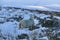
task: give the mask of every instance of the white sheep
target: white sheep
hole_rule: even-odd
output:
[[[30,14],[30,19],[26,20],[21,20],[19,24],[19,28],[27,28],[33,26],[34,26],[34,15],[32,14]]]

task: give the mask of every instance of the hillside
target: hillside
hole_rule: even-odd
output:
[[[35,40],[36,39],[39,40],[40,39],[41,40],[42,39],[42,40],[49,40],[49,39],[51,40],[51,39],[54,40],[54,39],[59,39],[59,36],[58,36],[59,34],[58,33],[60,33],[60,25],[57,25],[56,22],[58,22],[58,24],[60,23],[60,21],[54,21],[54,20],[60,20],[60,17],[52,14],[52,12],[49,12],[49,11],[31,10],[32,9],[16,8],[16,7],[0,7],[0,33],[1,35],[0,35],[0,39],[3,40],[5,39],[5,40],[19,40],[20,39],[20,40]],[[33,28],[30,28],[28,27],[28,28],[21,29],[21,28],[19,29],[19,26],[18,25],[19,25],[19,21],[25,19],[25,20],[28,20],[30,17],[29,17],[30,14],[33,14],[35,18],[34,18],[34,25],[35,25],[35,27],[34,26],[32,26]],[[54,21],[55,24],[49,24],[51,22],[51,20]],[[53,19],[51,19],[49,17],[51,17],[51,15],[53,15],[52,17],[53,17]],[[36,36],[33,35],[34,33],[37,33],[37,34],[35,34]],[[51,38],[49,38],[51,34],[52,35]],[[44,23],[44,21],[47,23],[43,24]],[[54,33],[54,35],[52,35],[52,33]],[[38,38],[38,34],[40,34]],[[47,35],[47,34],[50,34],[50,35]],[[50,22],[48,20],[50,20]],[[48,21],[48,23],[46,21]],[[51,33],[49,33],[50,31]],[[55,37],[57,35],[57,37]],[[52,37],[54,37],[53,39]],[[45,18],[47,18],[45,19]],[[45,21],[45,20],[47,20]],[[52,25],[54,25],[52,26]],[[57,26],[59,26],[57,27]],[[38,32],[38,31],[40,31]],[[22,36],[22,35],[24,35]],[[35,38],[35,37],[37,37]],[[49,12],[49,13],[48,12]],[[54,18],[55,18],[55,19]],[[54,19],[54,20],[53,20]],[[36,28],[35,27],[36,27]],[[32,35],[32,36],[31,35]],[[26,37],[27,37],[27,38]],[[29,37],[29,38],[28,37]]]

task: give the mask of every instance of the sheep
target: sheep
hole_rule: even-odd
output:
[[[26,20],[21,20],[19,23],[19,28],[27,28],[33,26],[34,26],[34,15],[32,14],[30,14],[30,19]]]

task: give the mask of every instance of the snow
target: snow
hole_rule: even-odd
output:
[[[35,25],[37,25],[39,22],[39,20],[35,19],[34,20]]]
[[[53,17],[56,18],[60,20],[60,17],[56,16]]]
[[[15,24],[12,22],[7,22],[3,24],[0,24],[0,29],[2,30],[3,34],[12,33],[13,33],[15,28]],[[16,27],[17,27],[17,26],[16,25]]]
[[[27,9],[39,10],[44,10],[45,11],[50,10],[50,9],[43,6],[26,6]]]
[[[42,37],[44,38],[40,38],[40,40],[48,40],[48,38],[46,37]]]
[[[30,18],[30,14],[32,14],[42,19],[46,18],[46,17],[50,17],[50,15],[47,15],[43,13],[39,14],[37,13],[39,12],[31,12],[24,10],[23,12],[20,8],[19,10],[14,9],[10,9],[8,10],[5,8],[2,7],[14,7],[27,9],[32,10],[37,10],[50,11],[55,11],[60,12],[60,0],[46,0],[48,1],[44,0],[29,0],[31,1],[27,0],[16,0],[18,1],[14,0],[0,0],[0,5],[2,8],[1,9],[3,10],[0,10],[0,37],[2,32],[3,37],[7,36],[6,37],[6,38],[10,38],[8,36],[9,34],[12,38],[13,35],[14,39],[15,40],[17,39],[15,39],[18,35],[25,34],[29,35],[29,38],[32,40],[31,38],[33,38],[35,36],[34,33],[37,33],[36,36],[37,39],[44,40],[49,40],[47,36],[43,36],[47,33],[46,32],[45,30],[49,29],[41,26],[42,25],[38,25],[39,27],[39,29],[36,29],[31,31],[27,28],[19,29],[19,22],[14,19],[13,18],[14,17],[18,18],[20,15],[23,19],[24,20],[28,20]],[[38,19],[34,19],[34,21],[35,27],[39,22],[39,20]],[[37,34],[41,33],[43,37],[42,38],[38,38],[39,35]],[[60,17],[58,16],[54,16],[54,18],[56,18],[60,20]],[[1,36],[0,39],[0,40],[4,40]],[[26,39],[20,39],[23,40],[28,40]],[[47,20],[51,20],[48,18],[47,18]],[[10,19],[8,18],[12,18],[13,19]],[[6,20],[9,19],[9,21]],[[5,39],[8,40],[10,39]],[[12,40],[11,38],[10,40]],[[17,16],[16,17],[16,15],[17,15]],[[4,23],[1,23],[2,22]],[[60,32],[60,31],[59,30],[59,32]]]
[[[25,14],[24,17],[23,21],[24,20],[28,20],[30,18],[29,14]]]
[[[26,10],[22,11],[20,9],[12,12],[11,13],[9,11],[12,11],[13,9],[10,9],[9,11],[3,8],[0,12],[2,14],[0,15],[0,20],[2,20],[2,22],[4,22],[3,24],[2,23],[0,23],[0,29],[3,36],[7,36],[6,38],[8,38],[8,35],[10,35],[12,37],[13,36],[15,40],[15,37],[17,37],[18,35],[27,34],[29,36],[29,39],[30,39],[34,37],[34,33],[38,33],[36,34],[36,39],[49,40],[47,36],[45,36],[46,35],[46,31],[45,30],[49,29],[45,27],[42,27],[41,25],[38,25],[39,28],[34,30],[30,31],[29,28],[23,28],[23,29],[19,29],[19,22],[17,21],[12,18],[12,19],[9,19],[9,18],[11,18],[11,17],[17,17],[18,18],[19,16],[22,16],[23,20],[28,20],[30,18],[30,14],[32,14],[38,17],[43,19],[47,17],[50,17],[50,15],[47,15],[43,13],[40,14],[38,12],[30,12],[30,11],[26,11]],[[39,20],[35,18],[34,21],[35,26],[39,23]],[[38,38],[39,35],[38,35],[40,32],[43,37],[42,38]],[[60,19],[60,17],[57,16],[54,16],[54,18],[57,18]],[[10,20],[8,22],[4,20],[4,18],[7,20],[8,19]],[[51,20],[47,18],[47,20]],[[3,13],[5,13],[4,15]],[[3,38],[1,38],[3,40]],[[23,40],[25,40],[24,38]],[[17,15],[17,16],[14,16]],[[10,13],[8,14],[8,13]],[[9,14],[11,14],[9,15]],[[6,40],[8,40],[6,39]],[[22,40],[22,39],[21,39]]]
[[[17,37],[18,35],[25,34],[29,35],[30,38],[30,40],[33,35],[32,35],[34,32],[37,32],[37,34],[41,33],[43,35],[44,33],[41,30],[47,30],[44,27],[39,26],[40,27],[39,29],[35,29],[36,30],[30,31],[28,28],[25,29],[24,27],[23,29],[19,29],[19,22],[13,19],[9,19],[9,18],[11,18],[11,17],[17,17],[17,16],[21,16],[22,15],[23,19],[26,20],[30,18],[30,14],[36,14],[36,16],[38,16],[34,11],[33,13],[30,12],[29,11],[21,11],[21,10],[14,11],[13,13],[11,13],[9,11],[12,11],[10,10],[8,11],[8,10],[5,9],[4,8],[0,12],[2,14],[1,16],[1,18],[0,18],[2,22],[5,22],[2,24],[2,23],[0,23],[0,30],[1,30],[2,35],[5,37],[5,36],[7,36],[6,38],[8,38],[8,35],[10,35],[12,37],[13,36],[13,37]],[[39,23],[39,20],[36,19],[34,19],[34,22],[36,26]],[[10,20],[8,22],[6,21],[8,19]],[[4,15],[3,13],[5,13]],[[3,38],[1,38],[3,40]],[[17,15],[17,16],[14,15]],[[7,11],[5,12],[5,11]],[[8,13],[10,13],[8,14]],[[26,13],[28,13],[26,14]],[[9,15],[9,14],[11,14]],[[6,18],[4,19],[4,18]],[[21,13],[21,14],[20,13]],[[42,15],[42,14],[41,14]],[[4,16],[5,15],[5,16]],[[6,19],[6,20],[5,20]],[[39,31],[39,32],[38,32]],[[32,35],[32,36],[31,36]],[[6,40],[7,40],[7,39]]]
[[[47,18],[45,17],[50,17],[50,15],[48,15],[41,13],[43,14],[36,14],[34,15],[42,19]]]

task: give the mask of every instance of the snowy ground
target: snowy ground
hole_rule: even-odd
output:
[[[53,18],[59,19],[57,20],[59,23],[60,25],[60,0],[16,0],[18,1],[14,0],[0,0],[0,40],[60,40],[60,26],[55,28],[56,27],[52,27],[52,25],[50,25],[51,27],[52,28],[44,26],[43,28],[42,23],[43,22],[40,22],[45,20],[44,18],[48,18],[46,19],[47,20],[53,20],[47,17],[50,17],[51,15],[47,13],[53,11],[58,12],[58,14],[59,16],[54,15]],[[35,18],[34,19],[34,24],[36,27],[40,27],[38,28],[33,29],[35,27],[32,28],[33,30],[28,29],[30,28],[22,28],[24,29],[19,28],[19,24],[21,20],[29,20],[30,16],[30,14],[33,14]],[[28,34],[28,38],[27,36]],[[48,12],[45,12],[46,11]]]
[[[46,17],[49,17],[51,15],[47,15],[43,13],[39,14],[38,12],[31,12],[27,10],[16,9],[12,8],[13,9],[5,8],[1,7],[0,14],[0,40],[19,40],[18,35],[27,34],[29,36],[29,40],[33,40],[34,36],[34,33],[36,33],[36,39],[39,40],[49,40],[49,38],[46,34],[46,31],[45,30],[49,29],[45,27],[40,26],[42,25],[37,26],[40,28],[38,29],[34,29],[36,30],[31,31],[27,28],[21,29],[19,29],[19,22],[21,19],[25,19],[25,20],[30,18],[29,14],[30,15],[31,14],[35,15],[35,16],[40,18],[43,19]],[[39,22],[39,20],[35,18],[34,20],[34,24],[37,25]],[[60,19],[60,17],[56,16],[53,17]],[[38,37],[39,35],[38,34],[40,33],[40,37]],[[23,40],[23,39],[19,39],[22,40]],[[54,30],[53,32],[55,32]],[[49,20],[49,19],[48,18],[48,20]],[[26,40],[27,40],[28,39],[26,39]],[[25,39],[24,39],[24,40],[25,40]]]

